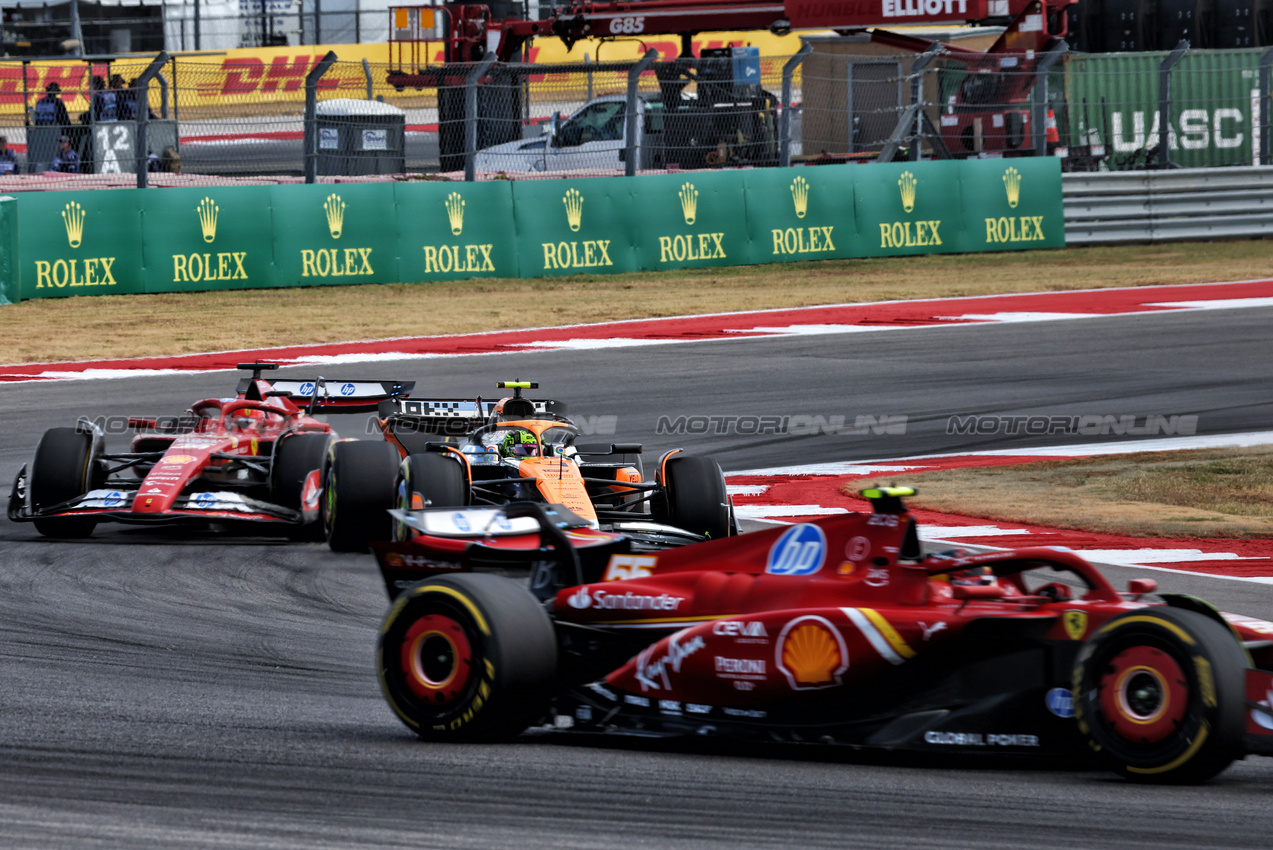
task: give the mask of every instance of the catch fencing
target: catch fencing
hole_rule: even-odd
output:
[[[0,131],[16,154],[16,175],[0,176],[0,191],[152,185],[213,185],[230,179],[275,182],[372,180],[416,174],[478,180],[659,173],[736,167],[956,158],[1056,156],[1066,172],[1140,171],[1159,168],[1247,166],[1272,163],[1269,97],[1273,52],[1267,49],[1098,55],[997,56],[992,67],[968,54],[935,51],[921,55],[891,52],[853,41],[832,51],[818,43],[790,56],[720,56],[666,60],[656,54],[621,62],[452,64],[409,69],[386,63],[350,62],[313,53],[274,57],[164,56],[144,94],[135,81],[155,62],[144,58],[0,65]],[[147,104],[144,151],[139,105]],[[62,156],[62,135],[74,157]]]

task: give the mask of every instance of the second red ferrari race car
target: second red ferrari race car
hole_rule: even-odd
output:
[[[1273,754],[1273,623],[1219,611],[1193,596],[1159,594],[1161,602],[1143,601],[1157,583],[1137,578],[1121,593],[1093,566],[1064,548],[1038,547],[984,554],[921,553],[914,520],[902,502],[909,488],[864,490],[874,509],[641,554],[626,537],[595,529],[563,507],[520,502],[500,508],[393,512],[414,533],[410,540],[374,545],[392,605],[382,625],[376,657],[381,689],[397,717],[428,741],[489,741],[509,738],[538,723],[550,730],[650,736],[723,736],[935,754],[1094,757],[1130,780],[1163,783],[1202,782],[1247,753]]]
[[[136,431],[129,452],[107,452],[101,425],[83,418],[73,427],[52,428],[42,436],[31,463],[22,467],[14,480],[7,512],[11,521],[32,522],[42,535],[62,539],[87,537],[102,520],[136,524],[215,523],[287,531],[294,536],[321,539],[319,517],[322,471],[335,436],[330,426],[314,417],[320,413],[353,413],[374,411],[380,402],[408,394],[415,383],[390,381],[264,380],[261,372],[279,368],[275,363],[238,364],[252,373],[238,383],[235,397],[196,400],[183,415],[164,420],[133,418],[127,424]]]

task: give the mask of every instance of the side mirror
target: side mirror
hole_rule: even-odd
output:
[[[1005,594],[1004,588],[997,584],[990,585],[951,585],[952,598],[965,600],[978,599],[996,599],[1003,598]]]
[[[1128,594],[1137,599],[1142,595],[1155,592],[1158,587],[1157,581],[1152,579],[1139,579],[1133,579],[1128,582]]]

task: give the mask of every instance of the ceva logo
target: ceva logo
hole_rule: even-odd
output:
[[[586,609],[590,607],[592,603],[592,599],[586,587],[582,587],[568,598],[568,604],[572,607],[578,609]]]

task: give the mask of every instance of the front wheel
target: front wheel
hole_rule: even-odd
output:
[[[1229,629],[1201,613],[1165,607],[1154,607],[1122,614],[1102,626],[1080,651],[1073,674],[1076,720],[1092,748],[1117,772],[1136,782],[1167,784],[1198,784],[1222,771],[1243,752],[1245,655]]]
[[[86,494],[94,482],[93,436],[74,427],[62,427],[47,430],[38,444],[31,466],[27,485],[33,510],[38,513]],[[43,536],[59,539],[71,539],[89,537],[96,526],[96,520],[89,518],[50,518],[33,520],[36,530]]]
[[[546,714],[557,664],[557,643],[552,625],[542,606],[523,588],[508,579],[483,573],[433,577],[403,592],[393,604],[381,628],[376,656],[378,675],[383,694],[396,715],[422,739],[443,742],[499,741],[513,738]]]
[[[668,459],[663,483],[667,509],[667,518],[670,525],[713,539],[728,537],[731,531],[731,512],[722,470],[711,457],[678,456]]]
[[[439,453],[410,454],[400,465],[396,487],[397,507],[403,510],[413,510],[425,508],[439,508],[462,507],[468,503],[468,489],[464,467],[460,461]],[[410,528],[400,523],[394,523],[394,536],[396,540],[408,540],[412,533]]]

